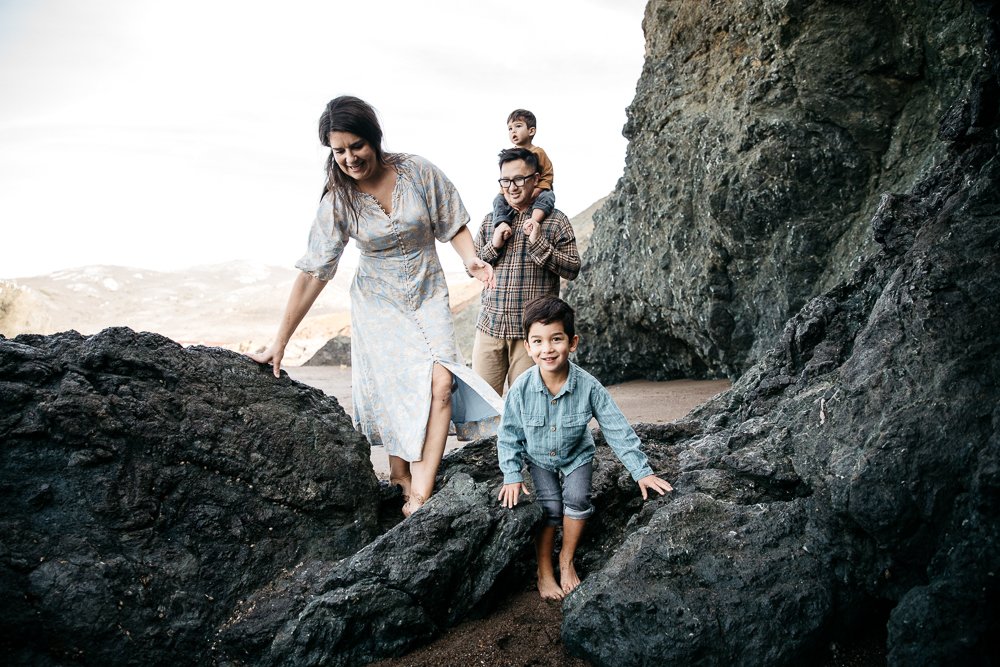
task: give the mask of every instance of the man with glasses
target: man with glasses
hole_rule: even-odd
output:
[[[507,201],[517,214],[511,225],[494,226],[491,213],[486,216],[475,239],[477,255],[493,266],[497,286],[483,290],[473,353],[473,369],[502,395],[505,383],[509,386],[524,371],[534,364],[523,343],[522,315],[525,304],[542,295],[559,296],[560,278],[571,280],[579,274],[580,260],[574,232],[567,216],[556,208],[540,225],[531,218],[533,200],[532,194],[539,176],[537,158],[531,151],[523,148],[504,149],[499,155],[500,183]]]

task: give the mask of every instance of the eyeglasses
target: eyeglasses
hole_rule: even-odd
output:
[[[498,182],[503,189],[509,189],[511,185],[513,185],[519,188],[524,187],[527,180],[535,177],[537,173],[525,176],[517,176],[513,178],[502,178],[498,179]]]

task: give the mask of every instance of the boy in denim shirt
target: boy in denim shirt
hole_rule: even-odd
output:
[[[519,376],[507,394],[498,437],[498,455],[505,482],[498,498],[505,507],[511,508],[517,504],[520,492],[529,493],[523,484],[522,465],[525,458],[546,517],[546,523],[536,538],[538,588],[542,599],[561,599],[580,584],[573,562],[574,554],[587,518],[594,512],[590,502],[592,466],[596,446],[587,424],[592,417],[596,418],[608,443],[638,484],[644,501],[648,490],[655,490],[661,495],[672,490],[671,484],[655,476],[640,448],[640,440],[605,388],[591,375],[569,360],[569,354],[576,350],[579,340],[574,328],[574,310],[558,297],[542,296],[531,301],[524,309],[525,346],[536,365]],[[561,524],[564,530],[559,560],[560,581],[556,581],[552,561],[556,527]]]

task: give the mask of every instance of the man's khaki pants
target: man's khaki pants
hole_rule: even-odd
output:
[[[477,330],[472,355],[472,366],[474,371],[488,382],[499,395],[503,395],[505,380],[509,387],[518,376],[535,364],[525,348],[523,339],[505,339],[495,338]]]

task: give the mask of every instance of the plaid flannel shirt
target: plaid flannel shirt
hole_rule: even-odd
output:
[[[477,254],[480,258],[493,266],[496,279],[496,288],[483,290],[477,329],[494,338],[523,339],[522,317],[524,306],[533,299],[546,294],[558,296],[561,277],[571,281],[579,274],[580,260],[573,229],[566,215],[556,209],[543,223],[536,243],[531,243],[522,230],[522,224],[531,214],[531,208],[519,213],[512,225],[513,233],[501,249],[493,248],[492,239],[494,230],[491,213],[486,216],[474,240]]]

